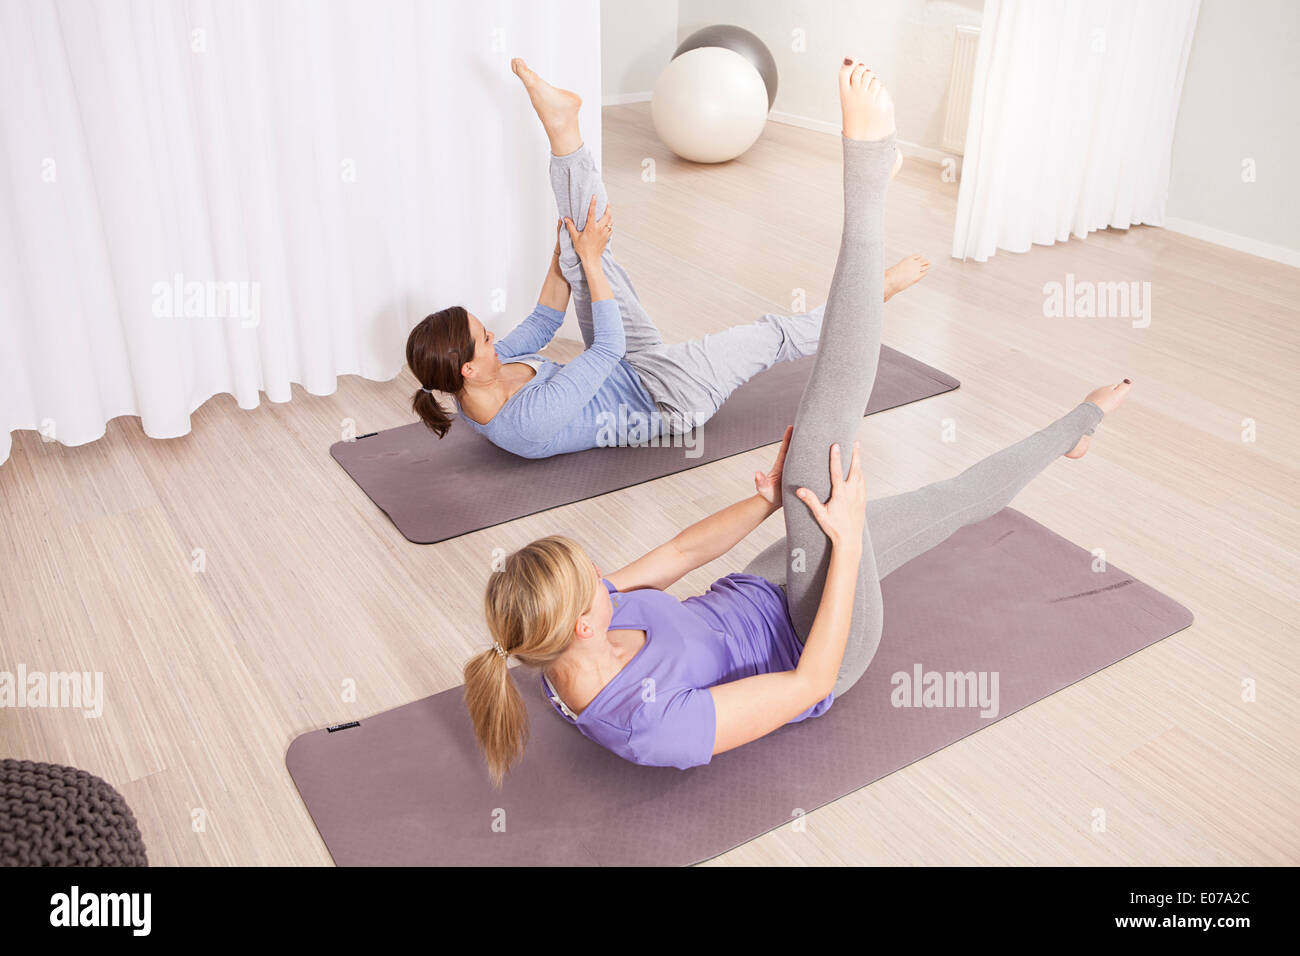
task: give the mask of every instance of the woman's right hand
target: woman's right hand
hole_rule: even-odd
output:
[[[612,223],[611,206],[607,203],[603,214],[598,221],[595,217],[597,196],[593,194],[586,219],[586,226],[581,231],[577,230],[574,221],[565,216],[564,223],[568,230],[577,256],[585,264],[599,260],[612,234]]]
[[[860,464],[860,443],[855,441],[848,476],[844,478],[839,444],[831,445],[830,458],[831,496],[825,504],[808,488],[798,488],[797,495],[807,506],[836,549],[847,547],[861,550],[863,530],[865,524],[866,490]]]

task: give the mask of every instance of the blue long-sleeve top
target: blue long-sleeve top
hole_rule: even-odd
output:
[[[502,362],[526,362],[537,368],[535,377],[515,393],[486,425],[479,424],[460,411],[460,416],[470,427],[503,449],[525,458],[539,458],[622,442],[616,438],[620,421],[632,420],[634,414],[643,416],[646,422],[658,421],[658,410],[634,369],[624,360],[625,336],[618,305],[612,298],[592,302],[593,341],[581,355],[564,365],[536,354],[551,341],[563,321],[564,313],[539,303],[530,315],[507,335],[496,342],[495,349]]]

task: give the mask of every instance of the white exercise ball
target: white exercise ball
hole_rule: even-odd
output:
[[[719,163],[735,158],[751,147],[763,130],[768,110],[767,88],[758,70],[744,57],[728,48],[702,47],[682,53],[668,63],[655,85],[651,106],[652,121],[661,140],[671,151],[685,159],[700,163]]]

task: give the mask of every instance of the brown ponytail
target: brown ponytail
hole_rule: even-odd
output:
[[[508,671],[507,655],[539,668],[559,658],[574,640],[574,626],[590,606],[596,582],[591,561],[580,546],[565,537],[551,536],[533,542],[508,556],[502,569],[491,576],[484,597],[484,611],[489,631],[506,656],[492,649],[472,657],[464,669],[466,703],[493,785],[500,789],[504,776],[524,751],[529,733],[527,708]]]
[[[409,332],[406,348],[407,363],[422,386],[413,396],[412,408],[422,421],[441,438],[445,436],[454,417],[428,389],[455,394],[465,386],[460,367],[473,360],[475,345],[470,329],[468,313],[462,306],[454,306],[429,315]]]

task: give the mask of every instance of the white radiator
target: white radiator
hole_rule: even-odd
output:
[[[956,30],[948,93],[948,100],[942,139],[943,149],[963,156],[970,109],[975,67],[981,29],[977,26],[957,26]]]

